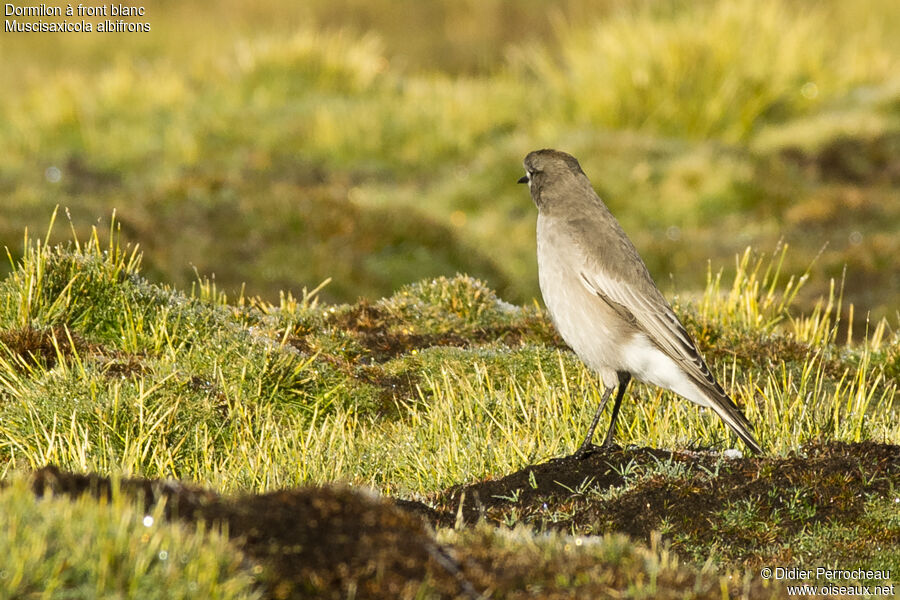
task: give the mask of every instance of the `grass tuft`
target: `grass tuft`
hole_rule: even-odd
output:
[[[245,558],[221,532],[201,526],[195,528],[165,521],[163,504],[146,511],[138,504],[114,490],[111,501],[99,503],[89,496],[74,500],[50,496],[36,499],[25,478],[7,479],[0,495],[0,526],[5,533],[0,538],[0,593],[5,597],[83,598],[139,597],[144,598],[178,598],[253,599],[262,597],[245,565]]]

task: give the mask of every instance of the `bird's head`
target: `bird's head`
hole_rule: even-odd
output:
[[[539,209],[545,209],[547,205],[559,191],[590,185],[576,158],[564,152],[551,149],[543,149],[531,152],[524,158],[525,176],[519,179],[517,183],[527,183],[533,200]]]

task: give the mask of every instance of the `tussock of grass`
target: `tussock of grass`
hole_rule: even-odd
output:
[[[735,141],[748,138],[759,126],[813,111],[823,102],[845,93],[853,85],[887,76],[890,54],[864,33],[847,35],[838,44],[828,32],[847,23],[833,23],[828,7],[792,6],[775,0],[750,4],[734,1],[719,2],[627,8],[591,28],[567,28],[561,31],[559,51],[543,49],[524,53],[520,59],[524,67],[563,104],[566,116],[575,120],[618,128],[648,129],[668,136],[714,138]]]
[[[193,528],[163,520],[163,504],[146,512],[134,500],[116,492],[109,503],[100,503],[88,497],[75,500],[48,496],[37,501],[25,478],[15,477],[0,490],[0,526],[4,532],[0,539],[0,592],[4,597],[85,598],[110,598],[114,597],[252,599],[261,597],[254,580],[244,565],[245,558],[220,532],[203,527]]]

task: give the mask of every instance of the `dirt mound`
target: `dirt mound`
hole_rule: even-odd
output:
[[[816,523],[847,522],[860,515],[868,496],[888,494],[900,482],[900,446],[872,443],[836,443],[807,445],[802,451],[785,458],[726,458],[714,452],[668,451],[649,448],[599,449],[583,459],[567,457],[528,467],[500,479],[454,487],[433,497],[435,525],[451,526],[461,517],[467,524],[483,519],[495,524],[527,523],[541,530],[557,530],[586,535],[610,532],[622,532],[648,543],[653,531],[665,531],[677,552],[680,540],[690,540],[692,547],[718,544],[726,536],[730,547],[718,551],[728,559],[753,563],[761,544],[778,541]],[[723,517],[728,511],[745,512],[746,522],[729,525]]]
[[[126,478],[117,487],[149,507],[165,498],[166,517],[191,523],[200,520],[221,524],[251,559],[263,567],[262,582],[270,598],[460,598],[521,598],[606,597],[625,590],[644,574],[648,558],[634,545],[615,560],[598,559],[597,554],[542,551],[538,542],[512,543],[503,537],[510,527],[523,523],[540,530],[585,536],[623,532],[655,549],[662,542],[689,559],[702,561],[712,553],[727,563],[751,568],[766,560],[790,565],[793,538],[815,524],[841,523],[860,528],[853,536],[870,535],[900,543],[897,529],[868,532],[862,514],[869,498],[892,499],[900,479],[900,447],[873,443],[811,445],[788,457],[730,458],[708,451],[669,451],[649,448],[599,449],[582,459],[567,457],[528,467],[500,479],[453,487],[435,495],[430,503],[386,499],[342,487],[310,487],[262,494],[226,497],[201,488],[169,481]],[[675,563],[660,572],[659,597],[722,597],[722,585],[741,587],[750,598],[767,598],[781,593],[757,577],[744,582],[720,580],[717,575]],[[107,477],[66,473],[47,466],[34,474],[34,493],[109,497],[114,487]],[[457,533],[450,544],[439,544],[427,523],[441,528],[480,523]],[[568,538],[601,542],[604,538]]]
[[[378,497],[339,487],[310,487],[258,495],[224,497],[207,490],[170,481],[139,479],[126,479],[119,483],[120,490],[150,506],[164,499],[166,517],[192,522],[200,520],[226,525],[228,532],[248,555],[264,566],[268,595],[273,598],[412,598],[423,585],[443,597],[475,597],[474,592],[447,551],[434,541],[423,520]],[[88,493],[98,497],[109,497],[113,486],[107,477],[66,473],[54,467],[46,467],[35,473],[33,487],[37,496],[49,492],[74,496]]]

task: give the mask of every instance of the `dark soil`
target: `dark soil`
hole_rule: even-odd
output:
[[[416,501],[383,499],[344,487],[310,487],[258,495],[225,497],[207,490],[170,481],[130,479],[121,482],[121,491],[134,496],[148,506],[166,497],[166,516],[189,522],[201,520],[223,524],[247,555],[265,568],[265,593],[272,598],[412,598],[422,586],[436,597],[492,598],[610,597],[617,590],[628,590],[628,571],[609,566],[593,585],[569,587],[561,578],[596,572],[597,560],[581,566],[577,554],[565,565],[551,565],[546,557],[516,555],[475,529],[461,546],[440,546],[429,526],[452,527],[481,521],[501,527],[525,522],[538,530],[555,530],[582,535],[622,532],[649,545],[657,544],[650,532],[661,531],[673,550],[690,559],[692,551],[715,549],[720,560],[750,568],[765,560],[790,561],[789,551],[774,555],[765,551],[815,523],[852,522],[860,516],[867,498],[895,494],[900,484],[900,447],[875,443],[810,445],[790,457],[728,459],[708,451],[670,451],[646,448],[599,449],[582,459],[566,457],[527,467],[503,478],[454,487],[436,494],[428,505]],[[51,465],[34,474],[34,493],[107,496],[112,492],[108,477],[63,473]],[[721,597],[721,589],[691,571],[678,568],[668,574],[666,598],[693,592],[693,597]],[[753,599],[778,593],[756,581],[744,590]]]
[[[145,372],[144,355],[126,353],[95,343],[89,343],[77,332],[62,326],[56,326],[47,328],[22,327],[0,330],[0,344],[16,358],[12,365],[21,371],[40,364],[44,369],[51,369],[56,366],[60,358],[65,359],[72,356],[89,356],[97,360],[102,367],[103,373],[110,377],[131,377]]]
[[[784,539],[813,524],[834,521],[846,523],[859,516],[868,495],[886,495],[900,484],[900,446],[872,443],[833,443],[810,445],[788,458],[750,458],[728,459],[711,452],[669,451],[646,448],[600,449],[582,459],[567,457],[528,467],[503,478],[452,488],[435,496],[434,525],[452,526],[460,513],[467,524],[483,519],[498,525],[518,520],[536,527],[582,534],[621,532],[648,544],[653,531],[665,530],[676,551],[688,546],[715,547],[724,558],[752,566],[760,560],[760,545]],[[721,513],[736,508],[748,514],[748,522],[727,531]],[[618,494],[603,494],[612,488],[622,488]],[[676,469],[679,475],[664,474]]]
[[[127,479],[120,482],[120,489],[149,507],[164,498],[166,516],[189,522],[201,520],[226,525],[227,530],[249,557],[265,567],[266,596],[273,598],[410,598],[422,584],[427,584],[443,597],[476,596],[470,585],[463,577],[453,558],[435,542],[425,522],[414,514],[397,508],[389,501],[345,488],[331,487],[312,487],[255,495],[224,497],[207,490],[170,481],[139,479]],[[89,493],[97,497],[109,497],[113,490],[108,477],[65,473],[50,465],[34,473],[33,489],[38,496],[49,492],[73,496]]]
[[[21,367],[43,364],[47,368],[53,368],[57,363],[60,356],[66,357],[76,353],[82,353],[88,348],[88,344],[80,335],[61,326],[51,328],[39,329],[24,327],[5,330],[0,331],[0,343],[22,361]]]

